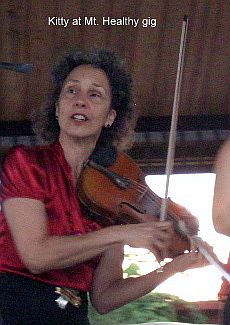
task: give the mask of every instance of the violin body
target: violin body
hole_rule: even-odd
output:
[[[118,153],[114,163],[106,169],[110,172],[114,173],[115,177],[121,178],[125,183],[123,187],[119,186],[114,179],[109,177],[102,171],[97,169],[98,166],[93,166],[89,163],[86,164],[79,178],[77,186],[79,199],[87,209],[88,216],[103,226],[147,222],[159,219],[161,203],[162,199],[152,192],[145,182],[145,176],[139,167],[129,156],[124,153]],[[181,220],[186,223],[186,227],[191,235],[196,235],[198,231],[198,220],[193,216],[184,208],[169,200],[167,206],[167,219],[172,221],[174,229],[174,234],[172,240],[172,245],[170,245],[168,257],[172,258],[183,253],[186,250],[190,250],[190,240],[180,231],[179,222]]]

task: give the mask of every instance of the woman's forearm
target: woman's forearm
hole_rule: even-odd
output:
[[[43,203],[37,200],[24,198],[13,198],[4,201],[3,210],[6,216],[9,227],[20,257],[27,268],[34,273],[40,273],[54,269],[59,269],[69,267],[86,261],[100,254],[117,242],[122,241],[126,235],[120,231],[120,226],[114,226],[77,236],[73,235],[59,236],[51,235],[48,231],[46,210]]]
[[[92,296],[92,302],[97,311],[102,314],[107,313],[126,304],[143,296],[147,294],[156,288],[160,284],[166,280],[177,272],[172,266],[170,262],[163,267],[163,272],[159,272],[159,270],[155,270],[145,275],[141,276],[137,278],[132,278],[120,279],[115,282],[103,292],[95,292]]]
[[[117,263],[121,265],[121,254],[115,254],[117,253],[112,251],[116,264],[112,265],[112,270],[106,272],[109,260],[106,256],[111,256],[111,252],[106,252],[106,255],[103,256],[97,269],[96,269],[94,281],[91,297],[92,302],[96,309],[101,313],[106,313],[140,297],[150,292],[167,279],[178,272],[183,272],[188,269],[206,266],[209,264],[203,255],[196,250],[183,254],[176,257],[170,262],[163,267],[163,272],[158,272],[161,270],[156,270],[137,278],[131,278],[123,279],[121,271],[116,266]],[[208,250],[212,248],[206,243],[204,243]],[[103,279],[101,275],[103,270]]]
[[[110,236],[110,231],[106,229],[102,229],[97,231],[78,236],[47,236],[47,237],[30,244],[30,250],[27,250],[23,257],[24,262],[32,273],[40,273],[48,271],[52,269],[57,269],[69,267],[89,260],[102,253],[113,245],[116,244],[118,239],[115,235],[115,229],[113,229],[113,236]]]

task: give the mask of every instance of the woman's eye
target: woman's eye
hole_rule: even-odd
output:
[[[74,94],[76,93],[76,90],[73,88],[68,88],[67,91],[67,93]]]
[[[90,97],[91,95],[91,98],[99,99],[102,98],[102,94],[98,92],[91,92]]]
[[[91,96],[94,97],[102,97],[100,95],[96,93],[92,93]]]
[[[67,98],[71,98],[76,95],[77,91],[78,90],[74,87],[71,86],[69,87],[64,88],[63,93]]]

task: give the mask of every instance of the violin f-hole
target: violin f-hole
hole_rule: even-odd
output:
[[[145,222],[149,222],[154,220],[154,217],[152,217],[148,215],[146,215],[146,211],[145,210],[141,210],[134,206],[126,202],[121,202],[118,206],[118,211],[120,218],[123,214],[125,216],[126,224],[127,222],[127,218],[130,218],[130,223],[136,223],[134,222],[140,223]]]

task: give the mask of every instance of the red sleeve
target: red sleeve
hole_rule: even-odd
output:
[[[11,150],[6,158],[1,171],[0,198],[1,202],[6,199],[16,197],[20,197],[36,199],[44,201],[45,197],[45,184],[43,183],[45,179],[44,175],[44,171],[38,161],[37,157],[36,152],[26,147],[21,146]]]

